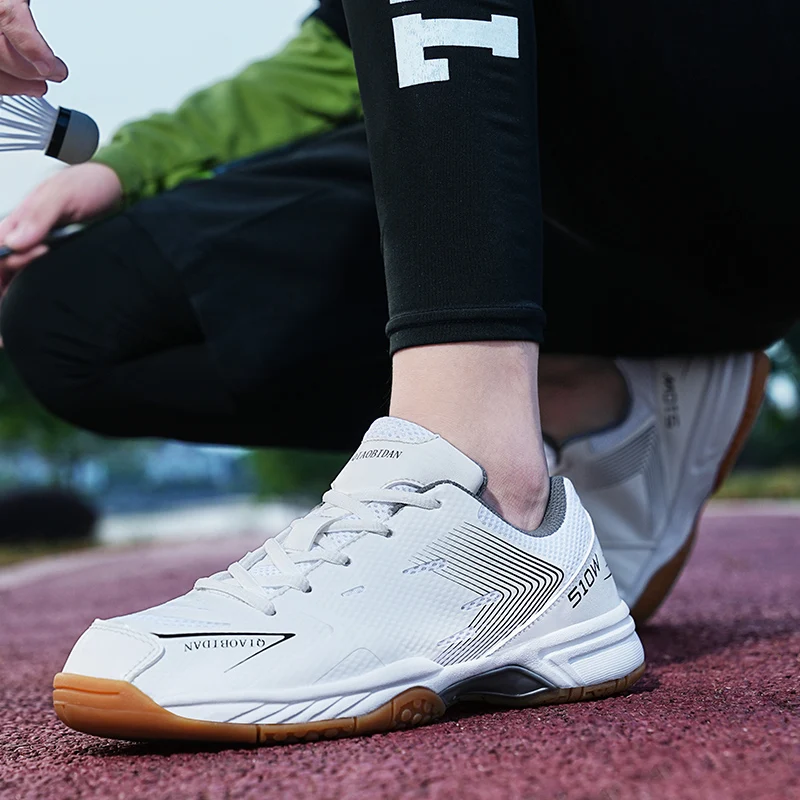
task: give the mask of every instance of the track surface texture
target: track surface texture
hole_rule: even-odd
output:
[[[69,731],[58,722],[51,708],[51,682],[76,638],[95,616],[109,617],[165,600],[189,588],[195,578],[221,568],[253,542],[238,540],[91,554],[91,567],[75,557],[61,575],[0,583],[0,798],[260,798],[269,797],[358,798],[631,798],[800,798],[800,516],[756,513],[743,510],[714,513],[703,522],[696,550],[676,589],[643,634],[649,667],[643,679],[626,695],[593,702],[534,709],[485,711],[476,706],[454,708],[439,723],[414,730],[349,740],[256,749],[110,742]]]

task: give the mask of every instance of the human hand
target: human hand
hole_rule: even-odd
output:
[[[64,62],[57,58],[38,30],[29,7],[29,0],[0,0],[0,95],[18,95],[41,96],[47,92],[47,81],[61,82],[67,78],[68,70]]]
[[[89,221],[108,214],[120,208],[123,196],[122,185],[116,173],[109,167],[96,163],[87,163],[67,168],[42,183],[6,218],[0,222],[0,245],[6,245],[15,252],[0,260],[0,269],[8,280],[17,271],[49,251],[45,240],[54,227]]]

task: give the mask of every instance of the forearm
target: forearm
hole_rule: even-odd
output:
[[[122,181],[127,203],[167,190],[188,178],[203,176],[221,164],[324,131],[362,114],[351,50],[322,21],[311,19],[304,23],[298,36],[274,57],[254,64],[235,77],[201,91],[189,98],[173,113],[164,113],[124,126],[94,159],[113,168]]]
[[[391,348],[455,341],[498,339],[540,340],[543,323],[541,307],[541,209],[537,142],[536,63],[533,11],[531,0],[494,0],[490,3],[473,0],[417,0],[392,5],[388,0],[344,0],[366,117],[376,195],[382,231],[390,310]]]

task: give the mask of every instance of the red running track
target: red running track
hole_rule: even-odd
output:
[[[66,562],[71,571],[15,585],[0,573],[0,798],[249,798],[573,798],[681,798],[800,798],[800,517],[749,516],[748,512],[706,519],[694,556],[672,597],[643,635],[650,669],[628,695],[595,702],[537,709],[481,712],[475,707],[452,712],[439,723],[424,728],[361,739],[257,749],[211,749],[104,741],[66,730],[57,720],[50,707],[50,683],[76,638],[95,616],[112,616],[167,599],[188,589],[195,577],[212,572],[243,552],[242,540],[199,544],[196,549],[162,547],[81,556]]]

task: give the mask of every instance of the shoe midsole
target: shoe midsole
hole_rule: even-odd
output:
[[[272,724],[306,722],[364,715],[378,708],[408,688],[424,687],[442,696],[446,703],[463,699],[458,685],[486,678],[488,691],[495,694],[497,702],[520,697],[519,676],[525,674],[527,681],[527,690],[578,687],[626,677],[644,662],[643,651],[626,605],[621,601],[616,608],[591,620],[536,638],[517,637],[515,644],[485,658],[444,667],[425,658],[410,658],[346,681],[275,691],[260,697],[240,692],[224,697],[197,697],[153,698],[166,710],[186,718],[204,721]],[[518,670],[498,677],[498,672],[510,669]],[[472,685],[473,693],[479,692],[481,683]]]

